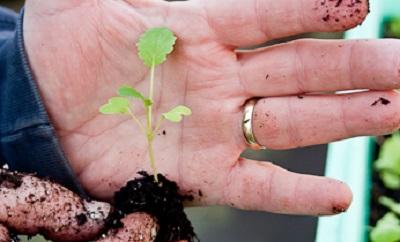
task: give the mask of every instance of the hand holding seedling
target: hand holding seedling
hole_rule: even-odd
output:
[[[119,89],[118,94],[120,96],[111,98],[108,103],[104,105],[100,108],[100,112],[104,114],[122,114],[129,115],[136,123],[146,138],[147,140],[150,163],[154,176],[156,182],[158,182],[158,177],[155,159],[153,142],[156,135],[160,130],[163,121],[167,120],[174,123],[178,123],[182,121],[183,116],[188,116],[192,114],[190,108],[180,105],[175,107],[168,112],[162,114],[158,119],[157,123],[153,128],[153,114],[154,94],[155,68],[159,65],[166,61],[167,55],[171,53],[176,40],[176,38],[171,31],[165,28],[155,28],[149,30],[144,34],[141,37],[137,45],[139,57],[150,70],[149,90],[149,94],[147,98],[142,94],[133,88],[128,86],[123,86]],[[144,125],[137,117],[135,113],[132,109],[128,98],[135,98],[140,100],[143,104],[146,114],[146,125]]]
[[[269,163],[239,158],[246,146],[242,131],[243,106],[247,99],[261,97],[255,107],[253,127],[255,135],[260,143],[272,149],[285,149],[324,143],[354,136],[388,133],[400,126],[400,95],[388,89],[400,88],[400,42],[395,40],[299,40],[255,51],[234,51],[241,47],[253,46],[264,42],[305,32],[320,31],[341,31],[353,27],[362,22],[368,11],[367,1],[263,0],[239,0],[167,2],[151,0],[82,1],[72,0],[44,1],[28,0],[24,20],[25,45],[42,96],[66,155],[84,187],[96,198],[109,199],[116,190],[143,170],[154,173],[149,161],[149,136],[153,142],[155,166],[158,172],[177,182],[183,193],[195,196],[194,204],[207,205],[221,204],[247,209],[299,214],[329,214],[345,211],[351,202],[351,192],[344,184],[331,179],[292,173]],[[141,35],[151,28],[168,28],[177,38],[175,46],[167,61],[154,68],[156,63],[143,63],[136,45]],[[183,113],[189,114],[188,106],[193,114],[179,123],[163,122],[158,130],[157,121],[172,109],[181,105]],[[120,95],[109,103],[124,105],[123,115],[108,116],[98,113],[99,107],[116,95],[118,89]],[[353,94],[333,95],[335,90],[369,89],[374,90]],[[172,111],[172,117],[182,117]],[[126,109],[128,99],[130,109]],[[142,128],[135,119],[142,123]]]

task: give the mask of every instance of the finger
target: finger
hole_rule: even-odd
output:
[[[281,97],[261,99],[255,107],[253,115],[253,131],[259,143],[271,149],[285,149],[325,143],[355,136],[374,135],[387,134],[392,132],[400,127],[400,94],[392,91],[385,92],[366,92],[354,94],[340,95],[320,96]]]
[[[338,181],[328,178],[297,174],[288,171],[269,163],[240,159],[238,163],[233,167],[228,179],[226,189],[224,195],[224,203],[243,209],[254,210],[260,210],[272,212],[288,214],[311,215],[325,215],[336,214],[347,210],[352,200],[352,193],[346,185]]]
[[[104,228],[104,222],[110,211],[110,205],[108,204],[94,201],[90,202],[82,200],[81,198],[65,188],[51,182],[40,180],[32,176],[19,174],[3,170],[0,170],[0,222],[22,234],[29,234],[33,235],[41,232],[46,238],[65,241],[67,237],[71,241],[87,241],[92,239],[98,235]]]
[[[209,24],[220,41],[226,44],[236,46],[244,46],[257,44],[269,40],[301,33],[308,32],[342,31],[353,27],[361,23],[367,15],[369,6],[367,0],[249,0],[245,1],[233,0],[225,0],[221,1],[209,0],[198,0],[196,1],[204,10]]]
[[[249,96],[266,96],[296,94],[302,93],[328,91],[359,89],[389,90],[400,87],[400,40],[374,40],[352,41],[335,40],[327,41],[307,40],[297,41],[269,48],[260,53],[242,54],[240,59],[241,63],[240,77],[244,87]]]
[[[8,230],[6,227],[0,224],[0,242],[7,242],[12,241]]]
[[[117,229],[113,229],[109,230],[107,236],[96,241],[99,242],[130,242],[137,241],[146,242],[150,242],[154,241],[157,235],[157,231],[159,230],[159,226],[154,218],[146,214],[142,213],[134,213],[127,216],[121,220],[123,227]]]

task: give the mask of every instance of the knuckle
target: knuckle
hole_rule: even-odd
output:
[[[384,125],[383,130],[389,132],[393,132],[397,130],[400,126],[400,111],[394,110],[390,112],[386,112],[386,113],[382,115],[381,120],[382,124]]]
[[[394,92],[389,96],[387,98],[390,102],[386,107],[381,113],[379,116],[378,123],[379,123],[383,126],[382,128],[383,132],[392,132],[397,130],[400,126],[400,96],[396,93]]]

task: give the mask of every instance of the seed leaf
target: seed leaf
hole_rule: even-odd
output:
[[[181,105],[178,106],[174,108],[170,111],[166,113],[163,113],[162,116],[167,120],[177,123],[181,122],[184,116],[190,116],[192,113],[191,109],[185,106]]]
[[[174,45],[177,39],[174,35],[169,29],[165,28],[154,28],[148,30],[141,36],[137,45],[140,59],[143,61],[146,66],[151,67],[159,65],[166,61],[167,55],[173,51]]]
[[[108,103],[102,106],[99,111],[100,111],[100,113],[109,115],[114,114],[127,114],[129,111],[129,100],[123,97],[114,97],[110,99],[109,99]]]

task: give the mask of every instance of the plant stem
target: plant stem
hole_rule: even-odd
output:
[[[129,114],[131,117],[138,125],[143,134],[145,135],[147,134],[146,130],[140,121],[135,115],[131,109],[130,107],[128,110]]]
[[[155,69],[155,65],[153,62],[153,64],[150,71],[150,81],[149,94],[149,98],[152,103],[152,104],[147,107],[146,117],[147,121],[147,131],[146,133],[148,145],[148,150],[151,167],[153,171],[154,175],[155,182],[158,182],[158,174],[155,163],[154,152],[153,142],[154,138],[154,132],[152,126],[152,122],[153,100],[154,95]]]
[[[149,94],[149,98],[152,103],[149,107],[148,116],[148,120],[149,126],[148,128],[152,126],[152,110],[154,102],[153,101],[154,94],[155,70],[155,64],[153,64],[150,71],[150,81]]]
[[[154,149],[152,140],[148,142],[148,149],[151,166],[152,169],[154,174],[154,179],[157,184],[158,182],[158,174],[157,169],[155,163],[154,153]]]

